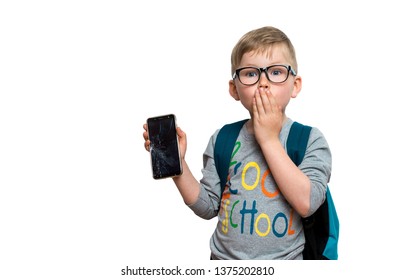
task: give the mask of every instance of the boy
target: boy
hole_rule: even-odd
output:
[[[249,111],[251,118],[244,125],[239,134],[232,161],[238,162],[230,167],[227,186],[222,194],[214,159],[214,147],[218,131],[211,137],[204,155],[203,178],[198,182],[192,174],[185,160],[185,156],[187,144],[186,135],[181,129],[177,127],[184,173],[173,179],[185,202],[196,214],[203,218],[208,219],[218,216],[218,223],[210,241],[211,259],[303,259],[302,253],[305,241],[301,217],[306,217],[315,212],[325,199],[326,188],[331,172],[331,155],[329,147],[322,133],[316,128],[312,129],[303,162],[297,167],[288,156],[285,147],[292,120],[285,115],[285,109],[291,98],[296,98],[302,87],[302,79],[297,74],[297,63],[294,48],[291,42],[283,32],[273,27],[264,27],[249,32],[242,37],[233,49],[231,57],[232,78],[229,82],[229,93],[235,100],[240,102]],[[147,130],[143,134],[146,149],[150,150]]]

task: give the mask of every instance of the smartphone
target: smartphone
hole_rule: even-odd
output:
[[[179,148],[178,138],[176,130],[176,118],[174,114],[169,114],[167,115],[152,117],[147,119],[148,133],[150,144],[150,151],[152,171],[154,179],[160,179],[182,175],[182,166]]]

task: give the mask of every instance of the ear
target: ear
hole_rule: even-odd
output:
[[[294,98],[296,98],[300,91],[301,91],[302,87],[302,78],[300,76],[296,76],[294,80],[293,89],[291,97]]]
[[[232,97],[237,101],[239,101],[240,100],[237,90],[234,80],[230,80],[229,83],[229,92]]]

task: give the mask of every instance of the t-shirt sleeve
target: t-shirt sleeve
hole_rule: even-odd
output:
[[[324,136],[320,130],[316,128],[312,128],[308,142],[306,152],[303,160],[299,167],[302,172],[310,178],[311,185],[310,208],[309,215],[313,214],[325,200],[327,185],[330,179],[332,166],[332,158],[329,146]]]
[[[218,214],[220,204],[222,195],[221,190],[220,179],[216,169],[214,158],[214,148],[216,137],[218,133],[217,130],[210,139],[206,149],[203,155],[203,159],[202,178],[200,181],[200,191],[198,199],[194,204],[188,206],[193,210],[195,214],[205,219],[210,219],[217,216]]]

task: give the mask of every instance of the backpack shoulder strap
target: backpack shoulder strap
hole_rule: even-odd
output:
[[[223,192],[227,181],[227,179],[231,157],[234,147],[236,141],[240,131],[247,119],[225,125],[221,128],[217,136],[214,148],[214,157],[216,168],[220,178],[221,184],[221,193]]]
[[[296,166],[299,166],[303,159],[305,154],[310,133],[312,128],[309,126],[303,125],[297,122],[293,122],[288,136],[286,145],[287,149],[287,153]]]

